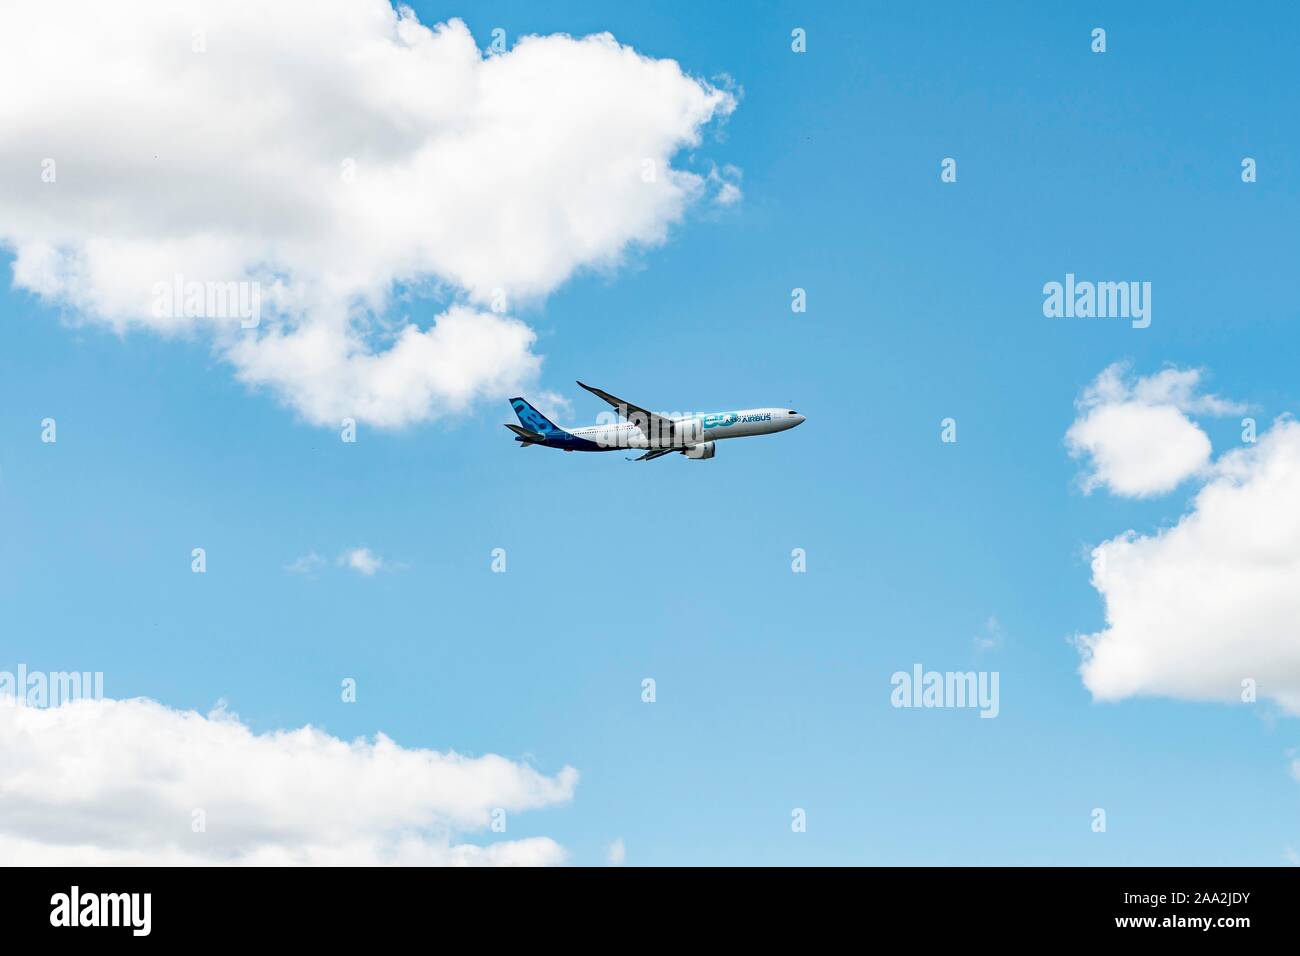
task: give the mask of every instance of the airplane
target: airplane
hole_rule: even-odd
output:
[[[786,408],[756,408],[707,414],[664,417],[579,381],[577,385],[607,402],[617,410],[621,422],[570,429],[559,428],[522,397],[509,399],[521,425],[506,424],[523,449],[535,445],[573,451],[599,452],[620,449],[646,450],[636,461],[648,461],[677,452],[689,459],[704,460],[715,457],[716,440],[769,434],[790,429],[804,422],[805,416]]]

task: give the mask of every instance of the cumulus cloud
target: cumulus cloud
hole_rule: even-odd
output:
[[[1202,369],[1181,369],[1170,367],[1147,377],[1134,377],[1127,363],[1114,363],[1105,369],[1085,391],[1082,402],[1087,407],[1133,401],[1150,405],[1170,405],[1182,411],[1222,416],[1246,411],[1246,405],[1213,395],[1198,393],[1203,373]]]
[[[460,834],[488,830],[495,809],[516,812],[568,803],[576,788],[577,772],[568,766],[552,777],[494,754],[477,757],[402,747],[381,734],[370,740],[343,741],[312,727],[258,734],[223,710],[206,715],[172,709],[149,700],[82,700],[51,709],[0,705],[0,860],[18,865],[241,865],[524,865],[564,863],[567,853],[552,839],[541,837],[479,845],[460,841]],[[202,811],[202,832],[195,832],[196,811]]]
[[[1173,526],[1147,536],[1129,531],[1094,548],[1092,583],[1105,600],[1106,628],[1078,640],[1084,657],[1081,672],[1085,684],[1097,700],[1115,700],[1136,695],[1159,695],[1192,700],[1238,702],[1249,692],[1277,703],[1286,712],[1300,716],[1300,641],[1295,630],[1300,619],[1300,423],[1282,417],[1256,443],[1224,454],[1211,467],[1188,512]]]
[[[364,576],[372,576],[385,567],[386,563],[383,558],[373,553],[368,547],[358,547],[346,551],[339,557],[339,563],[344,566],[356,571]]]
[[[610,865],[619,866],[623,865],[626,859],[626,848],[623,840],[620,836],[610,843],[607,850],[607,858]]]
[[[1103,371],[1078,400],[1079,415],[1066,433],[1066,443],[1072,457],[1087,459],[1089,470],[1080,477],[1085,494],[1102,487],[1119,496],[1144,497],[1166,493],[1207,466],[1213,449],[1206,433],[1187,416],[1191,414],[1224,415],[1244,411],[1245,407],[1215,396],[1198,394],[1201,370],[1169,368],[1151,376],[1134,378],[1126,365],[1114,364]]]
[[[736,106],[734,94],[687,75],[675,61],[645,57],[609,36],[520,36],[509,51],[485,56],[460,20],[429,26],[383,0],[242,0],[206,5],[19,0],[0,6],[0,86],[23,94],[0,97],[0,240],[14,254],[13,283],[83,319],[170,334],[202,329],[244,382],[271,390],[311,422],[335,425],[345,416],[380,426],[398,426],[461,410],[479,398],[513,393],[539,374],[534,332],[513,312],[539,301],[580,270],[614,268],[632,248],[660,244],[692,204],[711,194],[725,205],[739,200],[739,171],[703,175],[672,167],[672,159]],[[405,316],[409,303],[430,295],[452,303],[436,316]]]

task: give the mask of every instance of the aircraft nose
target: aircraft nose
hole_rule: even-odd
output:
[[[804,415],[791,411],[790,415],[793,421],[793,427],[803,423],[807,419]]]

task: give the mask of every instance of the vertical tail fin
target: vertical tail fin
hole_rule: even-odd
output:
[[[527,429],[545,436],[558,436],[567,434],[564,430],[555,425],[539,411],[521,397],[516,397],[509,400],[522,426]]]

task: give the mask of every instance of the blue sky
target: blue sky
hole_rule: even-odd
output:
[[[731,163],[743,171],[741,203],[693,207],[661,246],[633,250],[618,269],[581,273],[518,314],[538,332],[542,387],[569,398],[575,425],[604,411],[575,378],[657,409],[793,406],[809,421],[780,437],[724,444],[709,463],[517,450],[499,423],[514,420],[505,401],[480,403],[467,417],[388,430],[363,426],[354,445],[239,382],[201,336],[118,335],[7,283],[0,295],[0,597],[5,609],[0,668],[103,670],[106,693],[206,712],[220,699],[257,731],[314,724],[345,740],[382,731],[404,746],[526,759],[548,775],[570,764],[582,775],[572,802],[511,817],[510,836],[550,835],[581,864],[600,864],[617,837],[633,864],[1278,864],[1300,840],[1300,790],[1286,768],[1296,722],[1272,709],[1145,697],[1094,703],[1070,638],[1102,629],[1104,604],[1089,582],[1088,549],[1130,528],[1145,534],[1178,521],[1194,487],[1144,501],[1081,492],[1064,441],[1080,392],[1107,366],[1204,368],[1210,389],[1251,405],[1263,423],[1300,405],[1294,372],[1296,172],[1294,11],[1255,15],[1171,5],[975,5],[777,4],[738,7],[415,3],[422,23],[462,17],[482,47],[498,25],[509,35],[600,32],[706,80],[727,74],[741,91],[736,112],[675,159],[684,170]],[[1067,274],[1153,283],[1153,324],[1044,318],[1041,287]],[[998,670],[1001,714],[891,708],[889,675],[918,663],[936,670]],[[371,577],[334,565],[334,555],[364,545],[394,565]],[[1238,441],[1231,420],[1206,425],[1217,452]],[[311,575],[284,570],[310,551],[328,560]],[[339,702],[339,679],[357,678],[358,702]],[[1258,158],[1259,182],[1241,182],[1241,157]],[[39,442],[44,417],[58,419],[57,445]],[[190,573],[191,548],[206,548],[207,574]],[[507,549],[508,573],[490,573],[491,549]],[[791,548],[806,548],[808,572],[791,574]],[[942,158],[958,160],[958,182],[940,183]],[[807,29],[807,53],[790,52],[791,28]],[[957,419],[958,442],[940,442],[942,418]],[[1107,29],[1107,52],[1089,52],[1094,26]],[[790,312],[793,287],[807,289],[807,313]],[[1107,833],[1090,830],[1092,808],[1107,809]],[[807,833],[791,832],[791,809],[807,810]],[[641,702],[644,677],[657,681],[656,703]],[[993,617],[1001,640],[977,651]],[[437,301],[396,305],[417,316]]]

